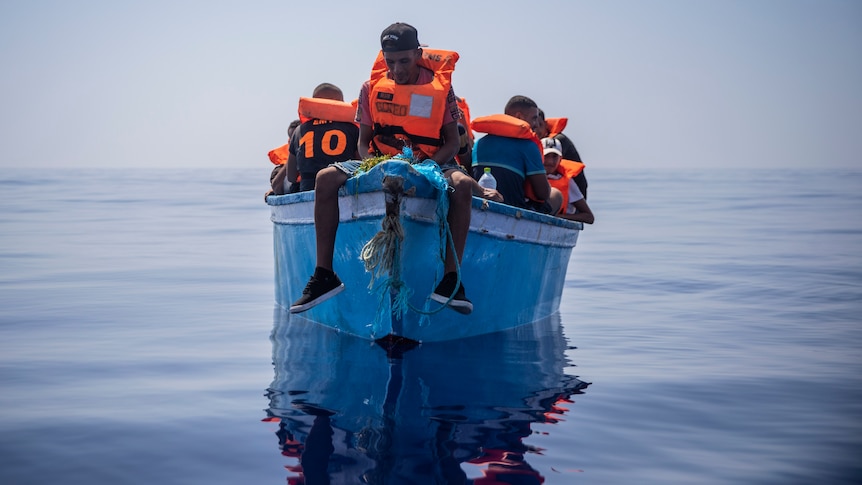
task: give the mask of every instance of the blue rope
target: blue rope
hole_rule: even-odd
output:
[[[440,242],[439,251],[441,262],[445,265],[447,246],[447,240],[452,251],[455,255],[455,248],[448,220],[449,201],[448,193],[453,192],[454,188],[450,186],[442,171],[437,163],[430,159],[414,165],[415,169],[429,181],[437,190],[436,214],[439,222],[440,233],[439,238]],[[420,320],[419,325],[424,326],[431,321],[428,317],[445,309],[454,297],[454,293],[448,297],[447,302],[434,310],[430,310],[431,299],[426,300],[424,308],[420,309],[410,305],[410,309],[424,316]],[[461,275],[460,264],[455,257],[457,279],[455,288],[457,289],[461,283]],[[439,281],[443,275],[437,274],[434,281]]]

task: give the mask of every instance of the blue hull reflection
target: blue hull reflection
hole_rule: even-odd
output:
[[[531,424],[553,422],[563,410],[554,406],[583,391],[589,384],[565,373],[567,344],[558,315],[503,332],[452,341],[424,343],[406,351],[388,351],[368,340],[344,334],[277,309],[272,338],[275,376],[267,395],[270,401],[267,421],[279,421],[278,440],[283,454],[296,459],[289,467],[288,483],[470,483],[461,464],[473,464],[481,477],[473,477],[475,483],[492,483],[516,480],[520,483],[540,483],[544,478],[526,462],[531,448],[522,440],[532,433]]]

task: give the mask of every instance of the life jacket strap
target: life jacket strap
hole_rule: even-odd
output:
[[[375,135],[393,137],[396,135],[401,135],[407,137],[413,144],[432,146],[442,146],[443,142],[442,137],[434,138],[412,134],[406,131],[403,127],[397,126],[385,126],[375,123],[373,129]]]

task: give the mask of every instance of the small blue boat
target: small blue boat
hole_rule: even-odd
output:
[[[534,322],[558,311],[571,253],[583,224],[473,197],[470,229],[460,271],[466,294],[475,307],[470,315],[462,315],[428,298],[443,275],[443,256],[447,240],[445,183],[434,163],[413,164],[392,158],[348,180],[339,195],[340,222],[336,240],[333,268],[347,287],[342,293],[303,313],[303,317],[335,329],[370,340],[397,338],[424,342],[449,340],[489,333]],[[286,308],[299,297],[315,267],[314,192],[267,197],[274,229],[276,303]]]

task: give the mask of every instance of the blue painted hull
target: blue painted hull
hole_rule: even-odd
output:
[[[474,313],[464,316],[428,299],[442,275],[440,226],[435,215],[437,192],[430,183],[407,163],[391,161],[379,165],[366,174],[349,180],[340,197],[340,223],[336,240],[334,269],[347,287],[341,294],[303,313],[304,317],[344,332],[370,339],[396,335],[419,341],[442,341],[488,333],[532,322],[558,311],[570,255],[583,225],[474,198],[471,225],[462,264],[462,278],[467,296],[474,304]],[[302,193],[268,198],[274,224],[276,302],[286,308],[299,297],[315,265],[315,237],[313,219],[313,193]],[[402,177],[409,195],[400,200],[401,223],[405,234],[398,263],[401,269],[400,277],[412,294],[409,298],[411,311],[393,314],[390,293],[379,279],[370,290],[371,276],[360,257],[363,246],[380,231],[385,209],[385,195],[380,189],[384,177]]]

